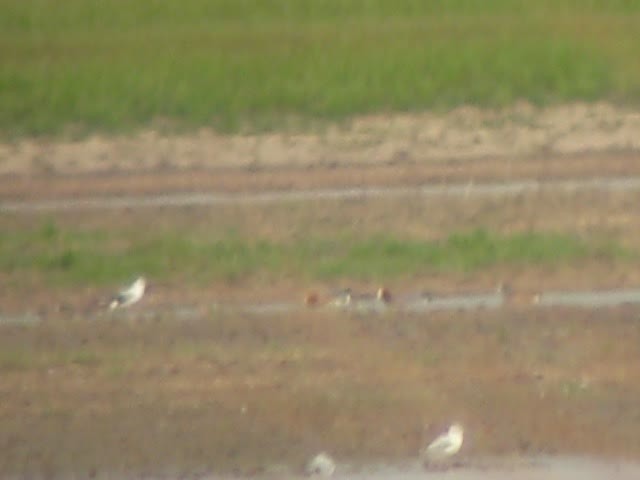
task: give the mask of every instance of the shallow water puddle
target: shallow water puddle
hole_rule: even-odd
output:
[[[382,480],[453,479],[460,480],[603,480],[609,479],[624,480],[636,480],[640,478],[640,464],[617,462],[610,462],[587,458],[565,457],[553,457],[555,458],[534,459],[513,464],[508,461],[503,464],[498,461],[486,466],[467,466],[441,471],[426,471],[417,466],[401,468],[384,467],[369,469],[359,472],[337,474],[336,478],[359,480],[363,479]]]
[[[504,299],[501,294],[496,293],[492,294],[481,294],[458,296],[451,296],[439,298],[437,297],[420,299],[420,298],[407,302],[399,308],[408,312],[425,312],[433,310],[465,310],[481,308],[501,308],[504,304]]]
[[[593,308],[620,305],[630,303],[640,303],[640,290],[635,289],[629,290],[590,291],[578,292],[549,292],[540,294],[538,302],[538,306],[575,306],[587,308]]]
[[[404,312],[418,314],[441,310],[446,311],[501,308],[509,305],[509,301],[500,293],[478,294],[440,297],[415,295],[389,304],[380,303],[364,306],[360,305],[344,306],[321,305],[314,307],[309,307],[301,303],[289,302],[273,302],[242,304],[233,304],[215,303],[201,308],[191,305],[177,305],[159,308],[149,308],[139,305],[129,310],[125,309],[112,312],[106,311],[96,312],[85,317],[89,320],[113,320],[117,319],[150,320],[165,318],[182,321],[187,321],[199,318],[212,313],[240,313],[252,315],[268,315],[290,313],[303,310],[338,311],[359,315],[370,314],[386,314],[396,312]],[[557,307],[594,308],[604,308],[627,304],[640,304],[640,289],[622,290],[560,292],[544,292],[538,295],[536,301],[530,304],[531,308]],[[0,324],[36,324],[42,322],[45,316],[31,312],[8,314],[0,312]]]
[[[422,480],[426,479],[441,480],[564,480],[640,480],[640,463],[620,461],[612,461],[583,457],[568,457],[520,458],[515,460],[507,459],[493,459],[489,461],[475,461],[469,464],[440,471],[425,470],[418,463],[399,465],[372,465],[357,467],[338,463],[336,471],[332,478],[347,480]],[[281,479],[314,478],[320,477],[305,477],[301,474],[289,471],[285,466],[251,478],[270,480]],[[201,477],[205,480],[238,480],[242,477],[212,475]]]

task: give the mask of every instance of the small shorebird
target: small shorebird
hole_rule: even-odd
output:
[[[331,477],[335,471],[336,467],[335,461],[325,452],[321,452],[321,453],[312,458],[307,464],[305,468],[305,472],[308,476],[317,477]]]
[[[350,295],[350,302],[355,310],[362,311],[368,311],[377,310],[386,307],[387,304],[391,302],[391,295],[389,291],[386,287],[382,286],[377,290],[375,295],[370,294]]]
[[[314,307],[318,305],[319,301],[319,297],[317,293],[313,292],[307,292],[309,293],[305,294],[304,300],[304,304],[308,307]]]
[[[109,306],[110,311],[121,307],[127,307],[139,301],[145,293],[146,281],[144,277],[139,277],[128,287],[120,291],[112,300]]]
[[[390,292],[386,287],[382,286],[378,288],[378,290],[376,295],[378,300],[379,301],[386,304],[390,303],[392,299],[392,296]]]
[[[340,308],[345,308],[350,306],[352,302],[352,292],[350,288],[346,288],[337,292],[327,304],[329,306]]]
[[[427,467],[438,465],[442,465],[450,458],[459,452],[463,442],[463,428],[459,423],[455,423],[449,427],[448,432],[439,436],[419,453],[423,464]]]

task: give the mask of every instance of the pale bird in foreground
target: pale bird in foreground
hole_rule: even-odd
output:
[[[447,433],[441,435],[437,438],[420,452],[421,459],[426,466],[437,464],[441,464],[459,452],[463,442],[463,427],[457,423],[450,426]]]
[[[109,306],[110,311],[120,307],[127,307],[137,302],[141,299],[145,292],[146,282],[144,277],[139,277],[128,287],[122,290],[114,297]]]
[[[326,453],[322,452],[311,459],[306,466],[305,471],[308,476],[321,477],[328,477],[332,476],[335,471],[336,467],[334,460]]]

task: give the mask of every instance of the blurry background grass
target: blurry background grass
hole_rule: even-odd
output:
[[[90,282],[96,284],[116,282],[141,272],[155,279],[184,280],[193,283],[215,280],[232,281],[254,279],[276,280],[284,278],[321,279],[349,278],[367,280],[400,278],[437,271],[470,272],[501,265],[565,265],[590,259],[628,260],[636,256],[634,251],[612,242],[603,242],[563,233],[528,232],[501,235],[480,229],[451,234],[441,239],[425,241],[385,234],[379,234],[364,238],[349,234],[282,241],[243,237],[233,233],[186,234],[182,231],[156,232],[62,229],[54,223],[46,223],[42,228],[0,233],[0,269],[18,282],[21,276],[41,275],[45,280],[57,284],[73,284]]]
[[[466,103],[499,107],[523,98],[539,104],[602,99],[635,103],[640,97],[640,1],[633,1],[517,0],[424,2],[415,0],[328,0],[322,1],[272,0],[255,3],[230,0],[188,0],[181,2],[105,0],[97,3],[80,0],[0,0],[0,133],[6,136],[51,133],[83,134],[89,131],[125,131],[154,123],[165,128],[178,129],[209,125],[224,131],[309,127],[317,122],[342,120],[357,114],[449,108]]]

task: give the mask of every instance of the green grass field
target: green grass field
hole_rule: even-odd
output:
[[[359,238],[351,234],[286,241],[241,237],[235,234],[185,234],[181,232],[149,234],[136,231],[81,230],[77,229],[64,230],[49,222],[37,230],[24,230],[0,233],[0,269],[17,281],[24,276],[40,275],[51,283],[70,285],[89,282],[97,284],[112,283],[139,273],[166,280],[189,279],[190,284],[218,279],[224,281],[262,279],[269,281],[287,278],[314,280],[349,278],[366,280],[395,279],[433,272],[471,272],[498,265],[564,265],[595,258],[615,260],[636,258],[634,252],[613,242],[604,243],[559,233],[524,233],[501,235],[482,230],[454,233],[440,240],[424,241],[381,235]]]
[[[182,2],[104,0],[98,3],[79,0],[0,0],[0,135],[7,137],[37,134],[83,134],[89,131],[125,131],[151,125],[180,130],[209,124],[225,132],[282,128],[310,128],[321,122],[343,120],[358,114],[450,108],[464,103],[499,107],[524,98],[541,105],[568,101],[605,99],[627,103],[640,101],[640,1],[515,0],[430,2],[413,0],[325,0],[321,2],[286,0],[247,2],[231,0],[186,0]]]

